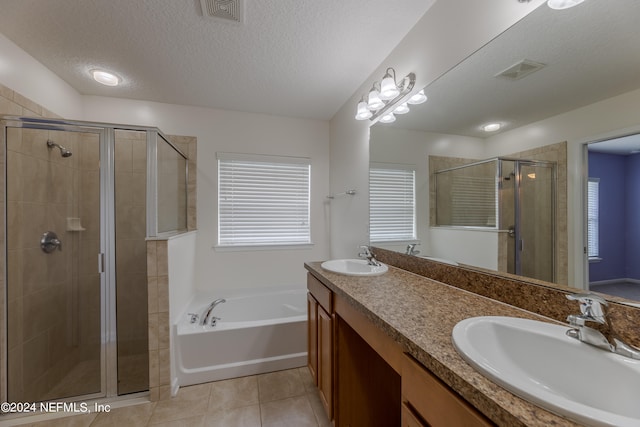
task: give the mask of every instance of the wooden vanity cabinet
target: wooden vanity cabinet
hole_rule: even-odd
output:
[[[308,308],[308,366],[318,389],[320,398],[329,419],[333,419],[333,373],[334,347],[333,343],[334,335],[333,293],[314,277],[308,273],[307,278],[308,296],[307,300]]]
[[[307,274],[308,299],[308,365],[326,412],[336,427],[442,427],[487,427],[495,425],[404,351],[401,346],[343,298],[335,294],[312,275]]]
[[[465,401],[409,355],[405,355],[402,367],[402,427],[484,427],[495,426],[492,422]]]

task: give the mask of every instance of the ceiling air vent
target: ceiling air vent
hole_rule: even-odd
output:
[[[524,59],[495,75],[495,77],[505,78],[511,80],[518,80],[528,75],[541,69],[547,65],[533,61]]]
[[[243,23],[243,0],[200,0],[202,9],[203,16],[207,16],[234,22],[239,23]]]

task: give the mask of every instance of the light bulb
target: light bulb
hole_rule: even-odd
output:
[[[377,110],[381,108],[385,105],[383,101],[380,98],[378,91],[374,89],[373,89],[369,92],[368,99],[368,109],[371,110]]]
[[[357,107],[356,120],[364,120],[369,119],[372,115],[371,111],[368,109],[367,102],[363,99],[358,103]]]
[[[391,123],[395,121],[396,119],[393,113],[389,113],[384,115],[383,115],[380,120],[380,122],[385,123]]]
[[[416,105],[417,104],[421,104],[427,101],[427,97],[424,93],[424,90],[420,90],[420,91],[409,98],[408,103]]]
[[[381,84],[380,98],[383,100],[390,100],[398,96],[399,92],[400,93],[395,81],[388,73],[382,81]]]
[[[115,75],[111,73],[101,70],[93,69],[91,72],[93,79],[99,83],[108,86],[116,86],[120,83],[120,79]]]
[[[498,130],[501,128],[501,124],[499,123],[490,123],[485,125],[481,128],[486,132],[493,132]]]
[[[406,102],[405,102],[396,107],[393,111],[394,114],[405,114],[409,112],[410,110]]]

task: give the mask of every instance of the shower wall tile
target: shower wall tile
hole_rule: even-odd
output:
[[[158,323],[158,313],[149,313],[148,320],[148,332],[149,342],[148,346],[150,352],[158,350],[158,336],[159,332]]]
[[[170,385],[171,381],[170,374],[170,348],[158,349],[159,363],[158,362],[159,370],[159,386],[166,386]]]
[[[168,266],[167,241],[157,241],[157,253],[156,257],[157,261],[157,276],[168,276]],[[159,298],[162,291],[159,287]]]
[[[5,97],[0,94],[0,111],[4,115],[22,115],[22,107],[7,97]]]
[[[157,253],[157,246],[156,241],[147,241],[147,273],[148,277],[157,277],[157,263],[156,259]]]
[[[152,289],[149,293],[149,356],[150,364],[149,371],[151,400],[170,397],[170,393],[160,393],[160,386],[168,386],[170,382],[170,347],[169,332],[170,328],[168,290],[168,256],[166,240],[149,240],[147,244],[147,277],[148,289]]]
[[[158,314],[158,349],[170,349],[170,320],[168,311],[159,313]]]
[[[157,277],[153,277],[147,276],[148,294],[148,311],[149,315],[154,314],[158,312],[158,288]]]

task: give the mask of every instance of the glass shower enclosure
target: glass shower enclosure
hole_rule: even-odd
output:
[[[5,298],[2,307],[2,329],[5,333],[1,355],[4,382],[0,391],[2,401],[23,402],[100,399],[147,391],[149,387],[149,366],[146,251],[146,237],[186,229],[186,156],[155,128],[4,116],[1,121],[5,175],[4,210],[6,227],[1,248],[5,275],[1,279]]]
[[[555,278],[555,233],[556,167],[554,162],[521,159],[495,158],[442,170],[435,172],[436,188],[436,225],[472,229],[486,229],[498,232],[498,270],[552,282]]]

